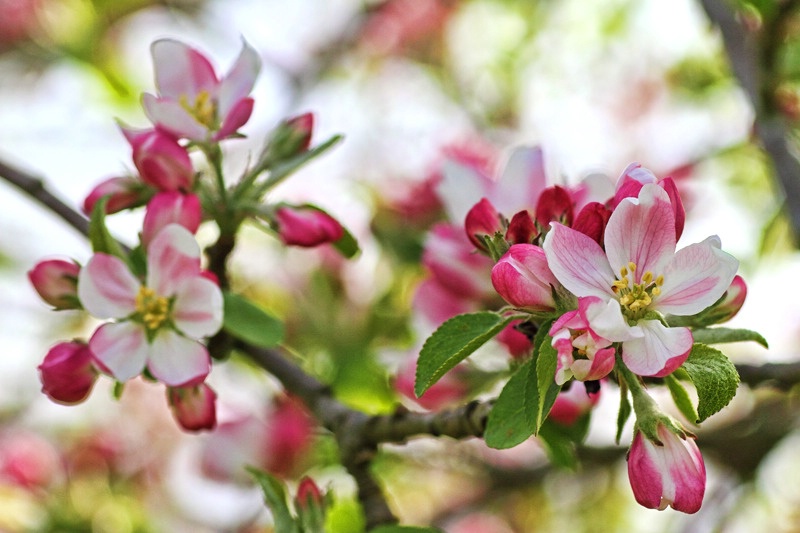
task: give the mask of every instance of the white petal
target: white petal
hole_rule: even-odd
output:
[[[173,296],[184,281],[198,275],[200,271],[200,249],[192,233],[179,224],[169,224],[159,231],[148,247],[148,254],[147,263],[148,267],[147,280],[147,286],[152,289],[160,296]]]
[[[173,135],[201,142],[206,141],[210,131],[199,122],[176,101],[157,98],[151,94],[145,93],[142,98],[142,104],[146,115],[148,119]]]
[[[95,358],[103,368],[119,381],[126,381],[140,374],[145,365],[148,352],[148,345],[144,328],[134,322],[124,321],[126,322],[104,324],[96,330],[89,342],[89,346]]]
[[[586,311],[586,318],[589,323],[590,328],[598,335],[613,342],[621,342],[643,337],[644,333],[639,326],[630,326],[627,322],[622,313],[619,302],[615,299],[611,299],[607,303],[603,304],[599,303],[590,305]]]
[[[98,318],[124,318],[135,312],[135,300],[141,285],[122,260],[115,256],[101,253],[96,253],[80,271],[78,279],[78,296],[85,309],[92,315]]]
[[[183,283],[175,296],[175,300],[172,311],[172,318],[177,328],[187,336],[196,339],[212,335],[218,331],[222,325],[223,303],[221,291],[215,283],[201,276],[197,276]]]
[[[662,377],[672,372],[684,362],[693,344],[693,339],[690,329],[681,327],[669,328],[664,326],[657,320],[640,320],[638,325],[644,333],[643,337],[624,342],[622,346],[623,351],[622,356],[624,362],[633,373],[643,376],[649,376]]]
[[[207,349],[200,343],[182,336],[171,330],[161,330],[157,335],[150,346],[147,365],[152,375],[169,386],[193,385],[201,382],[210,371],[210,359]]]
[[[562,285],[578,297],[596,296],[605,301],[614,297],[611,287],[615,278],[605,254],[599,244],[584,234],[557,223],[552,223],[543,245],[549,267],[551,271]]]
[[[261,67],[261,60],[257,51],[243,39],[243,46],[240,54],[236,61],[222,81],[219,88],[218,115],[222,117],[226,117],[235,104],[251,92]]]

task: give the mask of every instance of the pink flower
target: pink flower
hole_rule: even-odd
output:
[[[344,236],[344,230],[338,221],[323,211],[310,206],[293,206],[283,205],[275,211],[275,225],[280,237],[284,244],[304,247],[314,247],[326,243],[335,242]]]
[[[175,191],[157,193],[148,203],[143,223],[142,238],[142,246],[147,247],[152,239],[166,226],[173,223],[181,225],[194,234],[197,230],[202,220],[202,211],[199,198],[193,194],[185,194]]]
[[[198,385],[183,387],[168,387],[167,392],[169,405],[174,416],[182,428],[188,431],[213,430],[216,426],[216,400],[217,396],[213,389],[204,382]]]
[[[151,48],[155,70],[155,80],[159,96],[144,93],[143,105],[148,118],[158,127],[179,138],[185,138],[199,142],[217,141],[235,135],[238,129],[246,123],[252,112],[254,101],[249,96],[260,68],[260,59],[256,51],[244,41],[241,53],[231,69],[222,79],[218,79],[210,62],[202,53],[180,42],[169,39],[163,39],[154,42]]]
[[[37,434],[17,428],[3,433],[0,437],[0,485],[4,485],[9,482],[28,490],[46,488],[63,475],[63,460],[55,446]]]
[[[523,210],[514,214],[508,226],[505,236],[506,241],[510,244],[530,244],[540,234],[529,211]]]
[[[99,327],[89,341],[89,346],[99,366],[119,381],[125,381],[139,374],[146,367],[153,376],[170,386],[185,386],[200,383],[210,371],[210,359],[207,349],[197,340],[218,332],[222,322],[222,295],[218,286],[202,275],[200,264],[200,250],[191,233],[176,223],[165,227],[148,246],[146,283],[142,284],[118,257],[102,253],[95,254],[81,271],[78,286],[79,297],[86,310],[95,317],[116,319]]]
[[[307,510],[312,507],[320,508],[324,505],[322,493],[317,485],[312,478],[305,476],[299,481],[295,499],[297,506]]]
[[[703,459],[693,438],[679,436],[661,424],[656,428],[660,444],[652,442],[643,435],[641,431],[637,431],[628,455],[628,471],[629,479],[636,501],[645,507],[662,510],[669,506],[681,512],[692,514],[700,509],[704,495],[706,475]]]
[[[78,342],[62,342],[51,348],[38,368],[43,392],[53,401],[64,404],[78,404],[87,398],[92,389],[97,377],[97,372],[93,364],[92,353],[86,344]]]
[[[561,186],[552,186],[543,190],[540,195],[536,206],[535,213],[537,223],[543,228],[548,228],[550,221],[558,221],[568,226],[572,226],[574,202],[569,192]]]
[[[548,416],[548,419],[565,426],[571,426],[581,417],[592,410],[599,400],[601,392],[600,388],[593,392],[589,392],[583,384],[572,383],[568,388],[565,387],[557,396]]]
[[[496,233],[504,233],[505,230],[502,217],[488,199],[482,198],[479,202],[472,207],[467,214],[465,220],[465,228],[467,236],[475,247],[482,250],[487,251],[487,248],[482,240],[486,238],[492,239]]]
[[[566,313],[556,320],[549,332],[552,338],[552,346],[558,351],[557,368],[555,378],[557,384],[562,385],[571,378],[581,381],[592,381],[601,379],[612,371],[615,361],[615,349],[610,341],[598,335],[590,326],[590,321],[605,310],[604,301],[596,297],[579,298],[579,308]]]
[[[527,309],[533,311],[548,311],[554,309],[553,289],[560,286],[559,282],[550,270],[544,251],[540,247],[530,244],[514,244],[503,256],[492,269],[491,278],[493,286],[503,299],[514,307]]]
[[[77,284],[80,266],[74,262],[54,259],[39,262],[28,273],[29,279],[36,291],[43,300],[58,310],[71,309],[77,309],[81,307],[77,295]]]
[[[187,150],[177,142],[175,138],[165,132],[155,129],[136,130],[122,127],[123,133],[133,149],[132,157],[134,164],[139,172],[142,181],[161,191],[191,190],[194,183],[194,170]]]
[[[659,180],[650,170],[643,167],[638,163],[631,163],[623,172],[618,180],[615,194],[611,202],[611,207],[616,207],[625,197],[637,197],[643,186],[649,183],[656,183],[667,192],[674,212],[674,222],[677,241],[682,234],[685,221],[685,210],[674,180],[670,177]]]
[[[142,181],[134,177],[112,177],[98,184],[84,200],[83,211],[87,215],[91,214],[96,203],[104,196],[110,196],[105,210],[106,214],[112,214],[127,209],[144,205],[152,192]]]
[[[676,369],[687,357],[693,343],[691,330],[681,327],[667,328],[660,320],[661,314],[688,315],[696,314],[715,302],[729,286],[738,267],[738,260],[721,250],[719,238],[714,236],[675,252],[676,242],[674,211],[667,192],[656,184],[645,184],[637,198],[624,198],[610,217],[604,234],[605,252],[591,237],[555,222],[543,245],[549,268],[562,285],[578,297],[596,296],[606,303],[606,309],[590,319],[592,331],[613,342],[622,342],[622,358],[631,371],[639,375],[663,377]]]
[[[580,210],[571,227],[576,230],[590,237],[602,247],[604,246],[604,232],[612,211],[599,202],[590,202]]]

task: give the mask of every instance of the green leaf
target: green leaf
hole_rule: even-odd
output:
[[[288,159],[280,161],[271,168],[269,176],[265,183],[260,188],[260,194],[262,194],[276,185],[307,163],[332,147],[344,138],[338,134],[333,136],[323,143],[297,155]]]
[[[448,320],[439,327],[425,342],[421,350],[416,371],[415,394],[419,397],[447,372],[497,334],[516,317],[512,316],[504,316],[491,312],[480,312],[459,315]]]
[[[628,397],[628,388],[626,383],[623,379],[619,379],[620,393],[620,403],[617,421],[617,430],[615,438],[615,442],[619,444],[622,432],[626,423],[632,412],[632,406]]]
[[[299,533],[298,527],[286,501],[286,492],[284,486],[278,479],[267,473],[252,467],[246,467],[247,471],[254,477],[261,487],[265,498],[265,501],[273,516],[275,530],[288,533]]]
[[[686,390],[673,373],[665,377],[665,381],[670,391],[672,398],[679,410],[684,416],[688,420],[693,423],[699,418],[693,404]]]
[[[717,412],[727,405],[735,395],[739,381],[739,377],[735,367],[727,357],[718,350],[703,344],[695,343],[689,356],[682,366],[694,384],[698,394],[697,423],[701,422]]]
[[[544,443],[550,461],[555,465],[572,470],[576,470],[579,464],[576,445],[582,443],[587,434],[591,417],[591,413],[587,413],[570,425],[563,425],[548,419],[543,423],[538,435]],[[578,383],[573,383],[573,386],[578,386]]]
[[[243,341],[257,346],[269,348],[275,346],[281,342],[284,334],[284,330],[282,322],[242,296],[229,292],[224,292],[224,307],[223,328],[231,335]]]
[[[351,259],[361,250],[356,239],[347,229],[342,226],[344,233],[342,237],[331,244],[344,258]]]
[[[708,344],[729,343],[747,341],[754,341],[768,349],[768,344],[764,337],[757,332],[745,329],[719,328],[696,329],[692,331],[693,336],[695,343]]]
[[[557,358],[558,354],[556,349],[552,347],[552,338],[547,333],[540,342],[536,357],[536,376],[538,388],[537,417],[536,428],[535,433],[539,430],[551,409],[561,388],[555,381],[555,376],[557,365]],[[545,328],[539,330],[548,332],[550,328],[549,325]]]
[[[505,449],[513,447],[528,439],[537,429],[538,397],[537,382],[534,370],[535,360],[531,358],[521,365],[508,381],[498,397],[488,417],[484,438],[485,442],[489,447],[497,449]]]
[[[92,211],[89,224],[89,239],[92,249],[96,253],[104,253],[118,257],[127,263],[127,257],[122,248],[115,238],[111,235],[105,224],[106,206],[111,196],[106,195],[97,201]]]

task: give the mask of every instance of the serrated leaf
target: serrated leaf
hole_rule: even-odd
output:
[[[617,420],[617,430],[615,438],[615,442],[619,444],[624,427],[632,412],[632,406],[628,397],[628,388],[626,382],[620,378],[619,382],[620,386],[620,403]]]
[[[717,327],[719,328],[711,328],[697,329],[692,331],[693,336],[695,343],[708,344],[713,344],[739,342],[746,341],[754,341],[768,349],[768,344],[765,338],[757,332],[745,329],[738,329]]]
[[[582,443],[588,431],[591,414],[587,412],[572,424],[567,426],[557,423],[552,420],[546,420],[540,429],[538,436],[544,443],[549,459],[554,465],[573,470],[577,469],[579,462],[577,454],[577,444]],[[575,382],[572,386],[578,386]]]
[[[685,370],[694,384],[698,394],[697,423],[701,422],[717,412],[727,405],[735,395],[739,382],[739,377],[735,367],[727,357],[719,351],[707,345],[696,343],[687,359],[681,367]]]
[[[229,292],[224,292],[224,307],[223,328],[231,335],[247,343],[266,348],[273,347],[283,340],[284,330],[282,322],[242,296]]]
[[[538,397],[537,384],[534,368],[535,360],[531,358],[521,365],[508,381],[495,402],[487,419],[487,425],[484,434],[485,443],[491,448],[500,449],[505,449],[513,447],[528,439],[537,429],[537,415]]]
[[[415,393],[418,398],[447,372],[497,334],[516,317],[510,316],[505,317],[494,312],[479,312],[459,315],[448,320],[439,327],[425,342],[420,352],[416,370]]]
[[[556,384],[555,380],[555,376],[557,365],[557,358],[558,354],[556,349],[552,347],[552,338],[547,334],[542,339],[536,354],[536,375],[538,390],[537,415],[535,433],[537,433],[550,411],[561,389],[560,385]],[[542,328],[543,331],[549,331],[549,324],[546,329]]]
[[[665,377],[665,382],[667,385],[676,406],[688,421],[693,423],[699,418],[687,391],[673,373]]]
[[[265,501],[273,516],[275,530],[288,533],[299,533],[298,527],[286,501],[286,492],[283,485],[278,479],[267,473],[252,467],[246,467],[247,471],[254,477],[259,484],[264,495]]]
[[[105,223],[106,206],[111,196],[107,195],[98,200],[93,208],[90,219],[89,226],[89,239],[92,249],[96,253],[103,253],[115,256],[127,262],[127,258],[121,246],[108,230]]]

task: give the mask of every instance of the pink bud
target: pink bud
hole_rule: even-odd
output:
[[[674,433],[663,424],[659,424],[656,431],[661,444],[652,442],[640,431],[636,432],[628,456],[628,471],[629,479],[636,501],[647,508],[663,510],[669,505],[676,510],[690,514],[697,512],[701,506],[705,489],[706,473],[702,456],[693,438],[680,436]]]
[[[281,239],[285,244],[306,247],[313,247],[326,243],[335,242],[344,236],[344,230],[338,221],[323,211],[311,206],[292,206],[284,205],[276,209],[274,223]]]
[[[142,244],[146,247],[159,231],[169,224],[176,223],[184,227],[192,233],[196,233],[202,219],[202,211],[199,198],[193,194],[185,194],[175,191],[157,193],[148,203],[143,223],[142,238]]]
[[[298,153],[307,151],[310,145],[313,131],[314,121],[314,115],[311,113],[305,113],[286,120],[286,127],[290,130],[292,139]]]
[[[727,321],[736,315],[743,305],[747,294],[747,286],[742,276],[736,275],[732,281],[717,309],[727,311],[726,316],[718,322]]]
[[[503,221],[501,216],[488,199],[482,198],[479,202],[472,207],[467,214],[465,220],[465,225],[466,233],[470,241],[480,250],[489,251],[479,237],[487,237],[491,239],[497,233],[504,233],[504,228]]]
[[[497,335],[496,339],[507,347],[512,357],[517,358],[522,358],[530,354],[532,345],[530,338],[515,327],[523,321],[520,320],[514,320]]]
[[[541,227],[545,228],[549,227],[550,222],[557,221],[571,227],[573,216],[573,201],[568,191],[562,187],[558,186],[553,186],[543,190],[538,200],[535,212],[537,222]]]
[[[22,430],[16,429],[0,436],[0,483],[9,482],[27,489],[44,488],[51,484],[57,477],[61,470],[61,458],[56,448],[49,442],[36,434]]]
[[[64,404],[74,404],[82,402],[89,395],[97,376],[97,372],[92,362],[92,353],[86,344],[78,342],[62,342],[51,348],[38,368],[43,392],[53,401]]]
[[[323,503],[323,497],[319,488],[312,478],[304,475],[299,482],[295,500],[298,506],[304,509],[307,509],[313,506],[317,507],[321,507]]]
[[[55,259],[40,262],[28,272],[28,277],[34,288],[43,300],[58,310],[71,309],[80,309],[81,305],[77,295],[77,284],[80,266],[73,262]]]
[[[194,432],[202,430],[213,430],[216,426],[216,392],[204,382],[196,386],[182,387],[167,387],[168,401],[173,415],[182,428],[188,431]]]
[[[549,268],[544,252],[540,247],[530,244],[514,244],[492,269],[491,278],[493,286],[503,299],[515,307],[536,311],[546,311],[554,309],[555,303],[553,298],[552,289],[561,286]]]
[[[590,202],[584,206],[578,214],[573,223],[572,228],[590,237],[603,247],[604,244],[604,234],[607,223],[611,215],[612,211],[599,202]]]
[[[577,422],[580,417],[592,410],[600,399],[601,389],[597,388],[596,392],[591,392],[581,383],[573,382],[569,388],[565,388],[558,394],[549,414],[548,418],[559,424],[566,426],[570,426]]]
[[[105,196],[110,196],[105,209],[106,214],[112,214],[123,210],[140,206],[145,204],[151,193],[150,189],[140,180],[134,177],[114,177],[99,183],[84,200],[83,211],[87,215],[91,214],[96,203]]]
[[[131,145],[133,150],[133,161],[140,174],[141,179],[146,183],[162,191],[191,190],[194,183],[194,172],[188,152],[174,137],[158,129],[136,130],[122,128],[123,132]]]
[[[505,235],[506,241],[510,244],[530,244],[538,234],[536,226],[530,214],[526,209],[517,213],[512,217]]]

